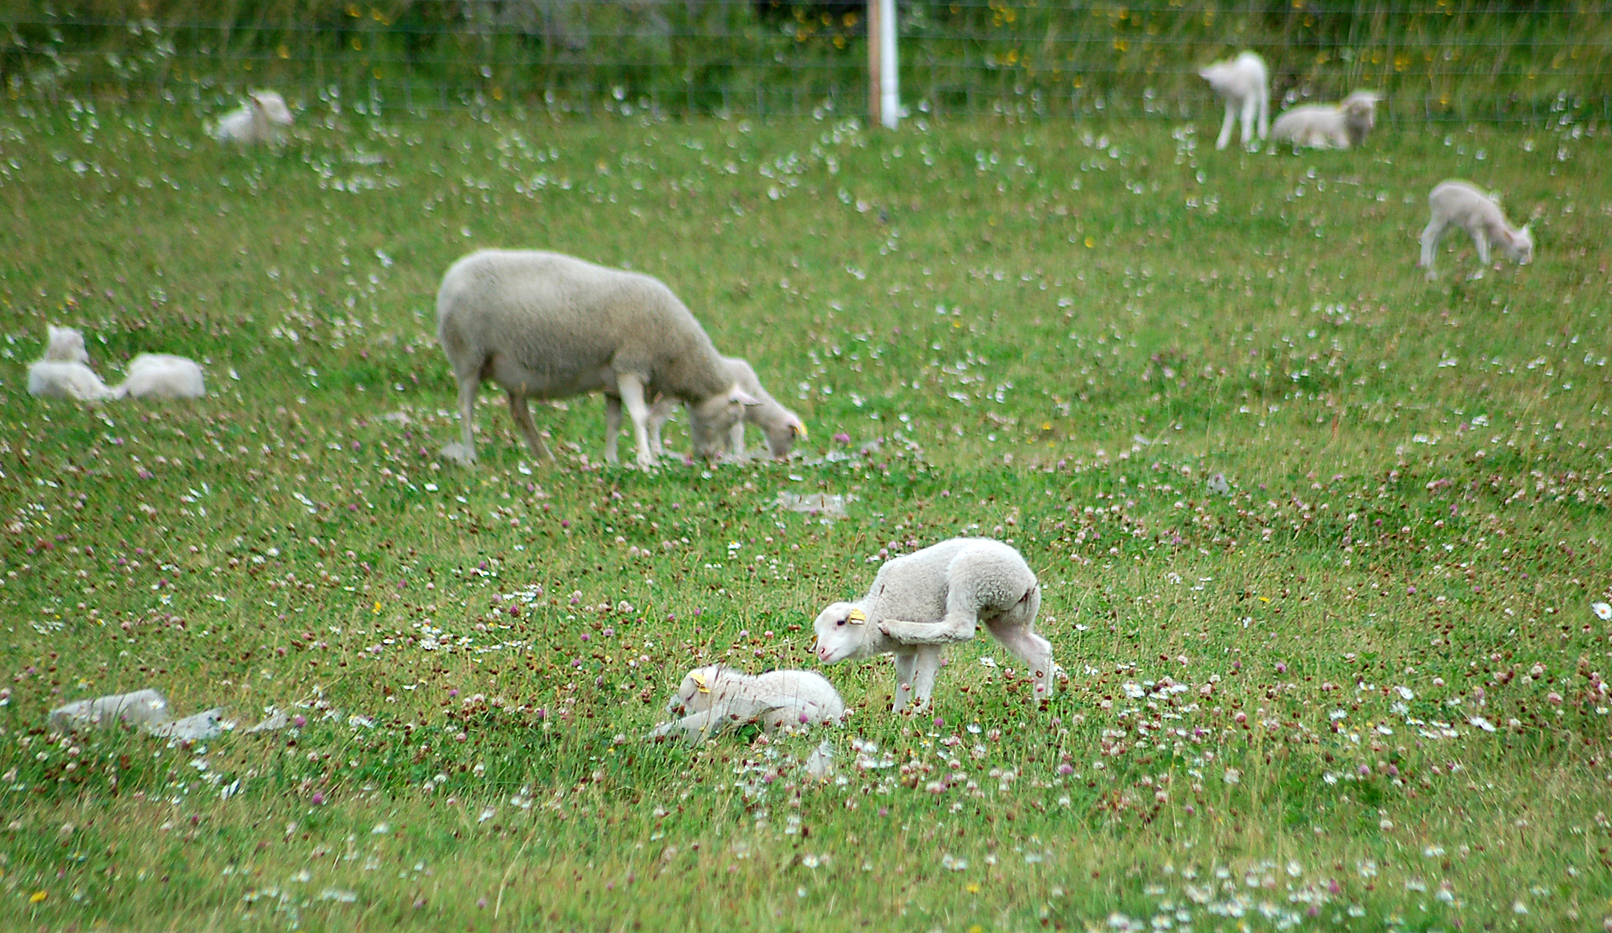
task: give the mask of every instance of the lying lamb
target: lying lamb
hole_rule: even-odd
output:
[[[74,329],[48,325],[46,346],[41,359],[29,364],[27,372],[27,392],[38,397],[64,398],[79,401],[101,400],[115,397],[114,393],[87,364],[89,359],[81,332]]]
[[[292,124],[293,116],[280,94],[272,91],[255,91],[248,94],[248,104],[223,116],[212,129],[212,135],[220,142],[247,145],[279,142],[281,128]]]
[[[1296,147],[1349,149],[1358,147],[1375,124],[1375,107],[1380,98],[1372,92],[1356,91],[1337,104],[1312,104],[1296,106],[1280,114],[1271,128],[1271,135],[1274,140],[1289,141]]]
[[[653,739],[681,730],[689,741],[699,742],[727,726],[758,722],[769,732],[812,724],[840,721],[846,708],[837,692],[827,680],[815,673],[793,670],[772,671],[753,676],[718,664],[690,670],[668,703],[668,713],[682,717],[659,725],[649,735]]]
[[[898,682],[893,708],[900,711],[915,694],[920,709],[929,705],[943,644],[972,639],[980,623],[1006,648],[1029,664],[1039,698],[1052,697],[1054,665],[1050,643],[1033,631],[1040,600],[1038,579],[1015,548],[992,539],[954,538],[882,564],[867,595],[853,602],[837,602],[824,609],[814,622],[817,656],[824,664],[894,652]]]
[[[130,361],[125,381],[113,391],[116,398],[203,398],[206,394],[205,382],[202,368],[197,362],[184,357],[165,354],[140,354]]]
[[[734,381],[701,325],[665,284],[649,276],[600,266],[556,252],[481,250],[459,260],[446,272],[437,297],[438,336],[457,380],[462,440],[444,447],[441,455],[464,464],[474,463],[473,408],[481,380],[491,378],[507,391],[512,415],[535,457],[553,459],[530,418],[528,398],[557,398],[600,390],[614,391],[626,408],[634,426],[638,466],[648,468],[656,462],[648,441],[648,398],[659,393],[688,405],[696,456],[716,458],[722,439],[740,419],[745,405],[756,403]]]
[[[1526,264],[1532,261],[1534,245],[1529,226],[1525,225],[1519,230],[1510,226],[1495,198],[1464,182],[1446,181],[1436,186],[1429,195],[1431,218],[1421,237],[1421,255],[1418,266],[1426,269],[1429,281],[1437,277],[1433,267],[1436,247],[1450,225],[1454,225],[1466,231],[1474,240],[1481,265],[1488,268],[1490,262],[1490,244],[1498,245],[1507,257],[1520,264]]]
[[[729,443],[730,453],[739,460],[749,459],[744,439],[746,423],[755,425],[762,430],[773,458],[781,460],[787,458],[796,438],[808,436],[807,428],[799,417],[776,401],[761,385],[755,372],[747,361],[734,357],[723,357],[723,361],[738,386],[758,402],[745,407],[743,419],[730,430]],[[663,454],[661,432],[676,406],[676,401],[663,396],[650,406],[649,429],[651,450],[657,456]],[[607,457],[613,448],[620,426],[620,401],[607,394]]]
[[[1199,75],[1208,82],[1214,92],[1225,99],[1226,107],[1223,125],[1216,144],[1216,149],[1224,149],[1229,143],[1233,126],[1240,111],[1241,121],[1241,143],[1246,147],[1251,140],[1257,115],[1258,135],[1262,140],[1269,134],[1269,100],[1267,68],[1262,58],[1254,52],[1245,51],[1233,59],[1214,63],[1201,70]]]

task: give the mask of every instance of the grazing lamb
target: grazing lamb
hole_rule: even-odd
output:
[[[130,361],[125,381],[114,390],[115,397],[152,398],[203,398],[206,394],[205,382],[202,367],[194,361],[184,357],[165,354],[140,354]]]
[[[1351,149],[1358,147],[1375,124],[1375,108],[1380,98],[1373,92],[1356,91],[1337,104],[1312,104],[1296,106],[1279,115],[1272,126],[1271,135],[1274,140],[1290,142],[1296,147]]]
[[[223,143],[235,143],[243,146],[279,142],[281,128],[292,124],[293,116],[281,95],[272,91],[255,91],[248,94],[248,104],[223,116],[212,129],[213,137]]]
[[[1039,698],[1052,697],[1054,667],[1050,643],[1033,631],[1040,600],[1039,581],[1015,548],[998,541],[980,538],[955,538],[883,563],[867,595],[853,602],[837,602],[824,609],[814,622],[817,656],[824,664],[894,652],[898,682],[893,708],[900,711],[915,694],[920,709],[929,705],[943,644],[972,639],[980,623],[1006,648],[1029,664]]]
[[[668,713],[682,717],[659,725],[650,734],[651,738],[663,737],[679,730],[691,741],[698,742],[728,726],[758,722],[769,732],[812,724],[840,721],[846,711],[838,693],[826,679],[815,673],[793,670],[772,671],[753,676],[718,664],[690,670],[668,703]]]
[[[457,379],[462,441],[444,446],[442,455],[463,464],[474,463],[473,408],[481,380],[491,378],[506,390],[514,419],[535,457],[553,459],[532,422],[528,398],[557,398],[601,390],[614,391],[626,407],[634,427],[638,466],[649,469],[656,462],[648,441],[648,398],[660,394],[688,404],[696,456],[716,458],[722,440],[754,400],[737,386],[701,325],[665,284],[650,276],[601,266],[554,252],[483,249],[460,259],[446,272],[437,297],[438,337]]]
[[[1464,182],[1446,181],[1436,186],[1429,195],[1431,218],[1421,237],[1421,255],[1418,265],[1425,269],[1429,281],[1437,277],[1433,267],[1436,247],[1450,225],[1454,225],[1466,231],[1474,241],[1482,267],[1490,266],[1490,244],[1498,245],[1507,257],[1520,264],[1528,264],[1533,258],[1534,244],[1529,226],[1525,225],[1519,230],[1510,226],[1495,198]]]
[[[51,325],[47,325],[47,342],[42,359],[48,361],[74,362],[86,365],[90,362],[82,333],[76,329]]]
[[[1230,140],[1233,126],[1240,112],[1242,144],[1246,147],[1252,138],[1257,114],[1258,137],[1264,140],[1269,134],[1269,100],[1267,68],[1262,58],[1254,52],[1245,51],[1233,59],[1214,63],[1201,70],[1199,75],[1208,82],[1214,92],[1225,99],[1226,108],[1222,128],[1216,143],[1216,149],[1225,149]]]
[[[740,461],[749,458],[744,439],[745,423],[756,425],[763,431],[771,455],[778,460],[786,459],[796,438],[808,436],[807,428],[799,417],[776,401],[761,385],[752,367],[744,359],[723,356],[723,362],[739,387],[756,400],[757,404],[745,406],[743,420],[730,430],[729,443],[730,453]],[[649,429],[651,450],[657,457],[662,454],[662,430],[676,406],[676,401],[663,396],[650,406]],[[607,395],[607,456],[619,432],[620,418],[619,400]]]

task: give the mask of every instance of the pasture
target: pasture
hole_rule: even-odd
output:
[[[1608,140],[1603,126],[1380,126],[1361,152],[1213,151],[1217,122],[909,122],[892,134],[828,112],[802,121],[570,119],[517,109],[424,115],[306,99],[284,151],[236,151],[204,137],[196,105],[0,105],[0,856],[0,927],[22,930],[477,930],[1588,929],[1611,923],[1612,625],[1591,612],[1609,591],[1609,417]],[[434,290],[452,260],[482,246],[546,247],[661,277],[812,431],[789,463],[606,467],[598,396],[536,409],[560,462],[533,463],[490,387],[478,407],[481,463],[455,469],[435,455],[457,432],[452,380],[434,336]],[[890,661],[815,665],[809,624],[822,605],[863,593],[881,560],[958,534],[997,536],[1021,549],[1044,587],[1039,627],[1068,676],[1042,708],[1010,656],[985,637],[950,649],[928,713],[892,714]],[[722,735],[700,747],[644,741],[685,670],[709,662],[820,670],[854,710],[846,728],[798,736]],[[22,380],[50,322],[82,327],[95,368],[111,383],[137,351],[180,353],[204,362],[211,395],[201,402],[74,404],[28,397]],[[1476,271],[1471,241],[1452,231],[1431,284],[1414,267],[1430,187],[1453,176],[1501,191],[1512,221],[1533,220],[1537,262]],[[222,705],[238,728],[187,747],[128,731],[52,736],[45,715],[64,701],[150,686],[186,713]],[[779,509],[779,494],[845,496],[843,519]],[[836,771],[819,783],[802,766],[826,739]],[[247,733],[272,708],[293,717],[285,730]]]

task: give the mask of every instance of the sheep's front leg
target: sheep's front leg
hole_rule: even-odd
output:
[[[729,444],[731,452],[736,459],[743,462],[748,460],[745,444],[745,428],[746,422],[742,418],[730,428],[729,437]]]
[[[621,400],[613,396],[606,395],[605,399],[606,411],[606,425],[605,456],[608,463],[614,464],[618,462],[618,439],[621,423]]]
[[[649,738],[654,739],[671,735],[674,731],[681,731],[686,739],[696,744],[704,740],[721,728],[722,722],[722,713],[714,708],[705,710],[659,725],[649,734]]]
[[[476,460],[473,432],[475,399],[480,387],[479,374],[473,374],[468,378],[458,377],[458,398],[461,427],[461,441],[443,446],[440,452],[442,456],[464,466],[474,464]]]
[[[915,669],[913,675],[913,688],[915,696],[915,709],[924,710],[930,707],[933,690],[940,663],[941,656],[939,647],[930,646],[921,648],[917,651]]]
[[[1246,148],[1250,142],[1254,132],[1259,103],[1255,96],[1251,95],[1243,97],[1241,111],[1241,144]]]
[[[897,679],[897,687],[894,698],[893,711],[901,711],[911,700],[917,653],[916,649],[898,650],[894,655]]]
[[[650,448],[647,425],[648,417],[648,409],[644,400],[643,382],[637,375],[630,373],[620,373],[617,377],[618,386],[622,402],[626,408],[634,428],[637,459],[638,466],[642,469],[651,469],[655,464],[655,459]]]
[[[1421,235],[1421,257],[1418,265],[1427,270],[1427,278],[1430,280],[1436,277],[1433,267],[1437,246],[1445,231],[1446,225],[1435,219],[1428,224]]]
[[[1482,268],[1488,268],[1491,262],[1490,239],[1486,230],[1480,227],[1472,233]]]
[[[532,419],[526,396],[510,391],[507,396],[512,415],[528,446],[537,459],[551,461],[555,459],[541,438]]]
[[[1216,143],[1217,150],[1222,150],[1228,145],[1236,118],[1236,100],[1227,97],[1225,114],[1222,128]]]

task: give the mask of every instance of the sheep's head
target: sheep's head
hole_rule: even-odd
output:
[[[1532,261],[1534,249],[1534,243],[1531,233],[1530,225],[1526,225],[1521,229],[1512,234],[1506,235],[1501,244],[1508,257],[1520,264],[1527,264]]]
[[[249,94],[249,99],[253,108],[271,123],[283,126],[292,124],[293,116],[281,95],[272,91],[257,91]]]
[[[730,429],[742,419],[747,406],[759,404],[759,401],[744,391],[736,383],[726,392],[717,394],[700,402],[689,404],[690,432],[695,456],[709,460],[719,459],[725,449]]]
[[[804,438],[808,436],[806,426],[798,417],[790,413],[782,423],[764,426],[764,431],[770,452],[775,459],[786,459],[796,438]]]
[[[821,663],[830,664],[846,659],[860,656],[868,651],[868,643],[878,637],[878,630],[869,623],[866,613],[856,604],[848,602],[836,602],[823,610],[814,621],[815,653]]]
[[[89,359],[81,332],[72,328],[47,325],[48,334],[46,347],[43,356],[44,360],[74,362],[88,365]]]
[[[721,669],[717,664],[691,670],[683,679],[676,693],[668,700],[667,709],[668,713],[676,715],[703,711],[711,707],[712,690],[718,678]]]

